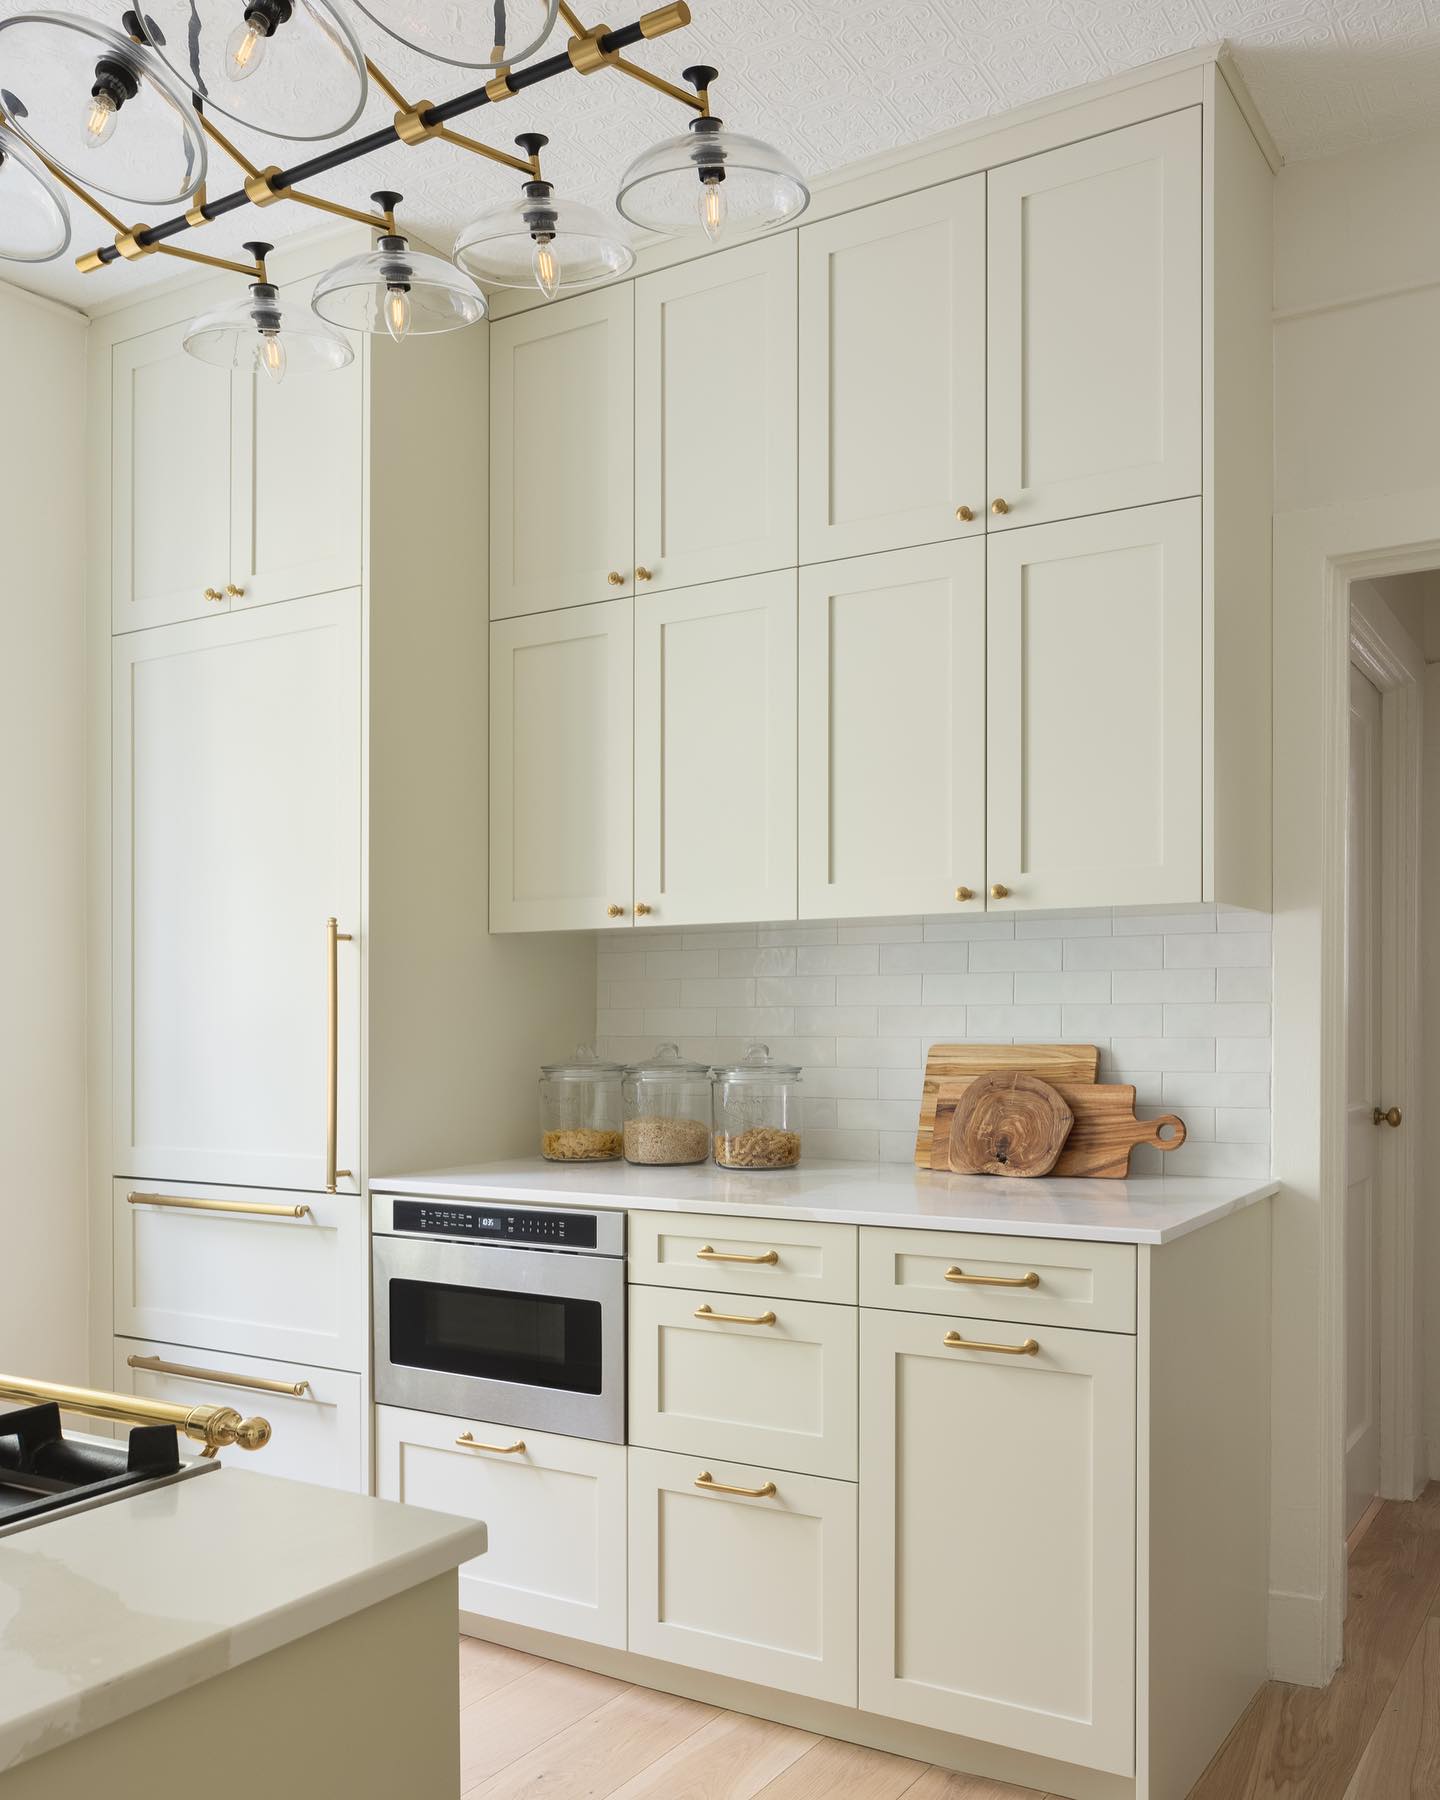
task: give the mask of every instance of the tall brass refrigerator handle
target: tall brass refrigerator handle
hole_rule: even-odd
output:
[[[339,932],[337,919],[331,917],[326,922],[328,987],[327,1006],[327,1102],[326,1193],[337,1193],[337,1182],[340,1177],[353,1178],[353,1170],[337,1169],[338,1139],[338,943],[353,941],[353,934]]]

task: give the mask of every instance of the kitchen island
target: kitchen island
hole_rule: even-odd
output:
[[[167,1800],[202,1788],[210,1800],[312,1800],[332,1794],[350,1800],[454,1800],[459,1784],[458,1694],[455,1652],[456,1567],[487,1548],[484,1523],[222,1467],[211,1473],[50,1521],[0,1541],[0,1796],[5,1800],[68,1800],[100,1793],[120,1800]]]

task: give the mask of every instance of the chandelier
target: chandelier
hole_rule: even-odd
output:
[[[546,136],[527,130],[514,139],[517,155],[455,130],[452,123],[563,75],[617,74],[643,84],[690,110],[689,128],[639,154],[618,183],[618,217],[652,232],[710,240],[771,229],[803,213],[810,196],[801,174],[773,146],[728,128],[710,109],[714,67],[686,67],[679,86],[626,59],[625,50],[689,25],[687,0],[672,0],[625,26],[585,25],[565,0],[352,0],[361,18],[438,64],[484,72],[485,82],[439,103],[409,99],[363,49],[342,0],[139,0],[115,28],[79,15],[36,11],[0,19],[0,261],[44,262],[65,254],[73,236],[67,196],[84,203],[108,224],[114,239],[75,258],[83,273],[158,253],[233,272],[250,282],[245,297],[190,324],[184,348],[203,360],[272,376],[345,366],[354,354],[342,330],[407,337],[457,329],[486,316],[482,284],[537,289],[547,299],[623,274],[635,261],[618,219],[558,194],[541,169]],[[413,249],[395,219],[402,195],[388,188],[372,195],[375,212],[360,212],[309,190],[315,179],[398,144],[417,148],[438,140],[513,171],[519,191],[461,228],[450,259]],[[376,233],[374,247],[323,274],[308,305],[283,297],[266,276],[267,243],[248,242],[249,264],[211,255],[175,241],[230,213],[291,202],[364,224]],[[391,125],[327,147],[290,169],[254,165],[227,137],[217,118],[272,136],[315,142],[343,138],[360,117],[373,85],[395,109]],[[104,201],[184,209],[158,223],[126,224]],[[239,187],[210,195],[211,150],[236,167]],[[564,50],[536,60],[559,16],[570,33]]]

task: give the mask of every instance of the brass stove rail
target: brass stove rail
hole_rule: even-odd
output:
[[[249,1451],[260,1450],[271,1438],[271,1425],[262,1417],[243,1418],[236,1409],[221,1405],[184,1405],[120,1393],[69,1386],[0,1373],[0,1400],[29,1404],[54,1403],[68,1411],[95,1418],[129,1424],[170,1424],[189,1440],[203,1445],[202,1457],[213,1458],[219,1449],[234,1445]]]

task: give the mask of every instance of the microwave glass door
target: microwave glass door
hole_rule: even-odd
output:
[[[389,1283],[390,1361],[394,1364],[531,1387],[597,1395],[602,1391],[602,1304],[595,1299],[453,1285],[431,1280],[392,1278]]]

